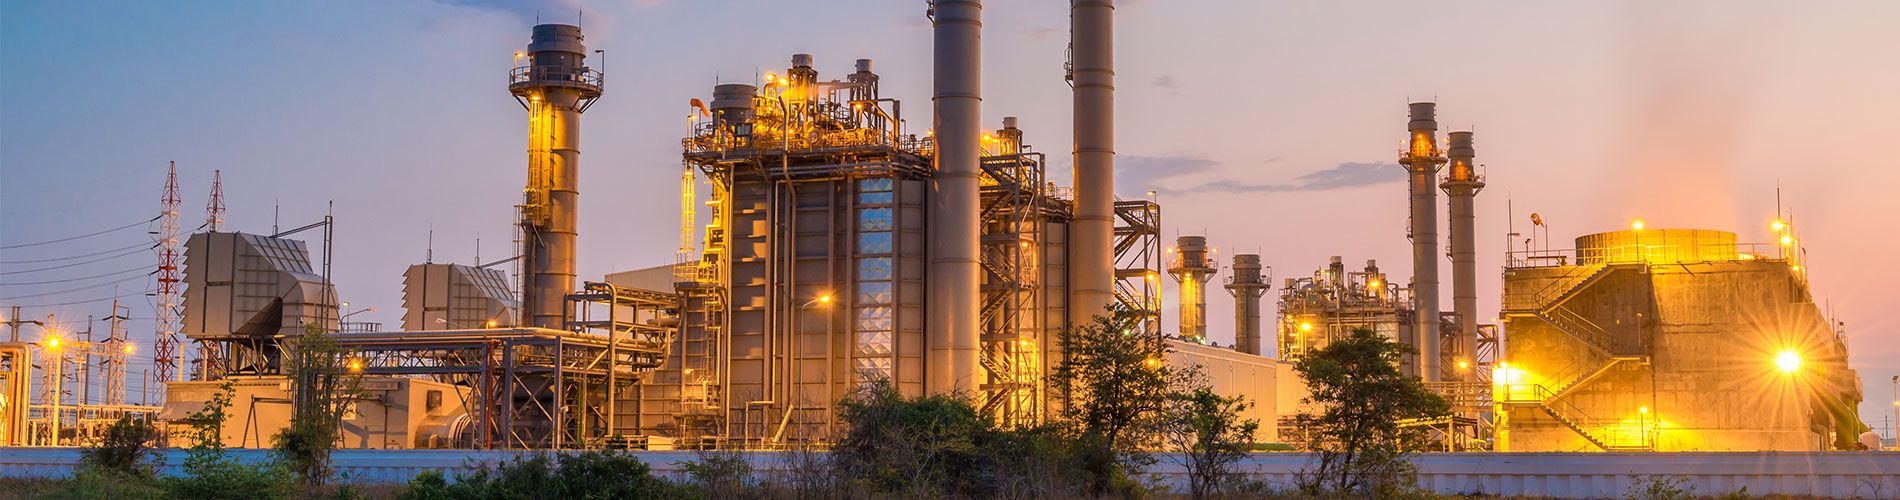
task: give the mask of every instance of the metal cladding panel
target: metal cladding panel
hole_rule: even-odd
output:
[[[320,276],[312,274],[308,253],[300,241],[241,233],[200,233],[190,236],[186,245],[184,332],[198,338],[238,335],[266,335],[301,332],[301,325],[308,323],[334,326],[334,291],[325,291]],[[245,331],[272,324],[281,325],[278,331]],[[288,318],[267,318],[265,314],[284,314]]]

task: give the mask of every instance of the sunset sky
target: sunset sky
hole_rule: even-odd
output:
[[[1125,198],[1158,192],[1167,234],[1204,234],[1223,254],[1259,252],[1279,280],[1309,274],[1338,254],[1353,268],[1372,258],[1399,279],[1410,274],[1403,175],[1395,164],[1409,100],[1437,100],[1442,131],[1471,128],[1489,186],[1477,197],[1481,310],[1494,316],[1511,209],[1520,232],[1534,211],[1549,222],[1553,243],[1646,220],[1649,227],[1729,229],[1746,241],[1769,242],[1777,188],[1807,247],[1816,299],[1846,323],[1853,363],[1866,383],[1865,421],[1884,430],[1900,354],[1894,254],[1900,239],[1900,1],[1643,1],[1293,2],[1240,0],[1122,0],[1117,11],[1117,189]],[[929,124],[931,38],[922,0],[649,0],[514,2],[484,0],[296,2],[5,2],[0,15],[0,247],[75,236],[143,221],[157,214],[166,161],[178,161],[187,230],[200,224],[213,169],[223,169],[229,230],[269,233],[275,204],[286,229],[318,220],[334,199],[338,291],[370,320],[400,325],[401,271],[424,257],[431,228],[435,261],[469,262],[509,256],[513,211],[525,174],[525,112],[506,92],[507,72],[535,22],[582,22],[589,49],[605,49],[606,94],[582,120],[581,277],[671,262],[675,245],[679,148],[689,98],[706,98],[716,82],[749,82],[765,71],[783,71],[792,52],[814,53],[821,78],[842,78],[856,58],[873,58],[886,96],[904,100],[912,133]],[[1051,155],[1051,179],[1069,179],[1070,95],[1063,78],[1067,1],[993,0],[984,11],[984,118],[990,128],[1018,115],[1028,143]],[[66,329],[109,314],[106,298],[123,294],[134,307],[133,339],[151,338],[150,279],[131,274],[36,285],[153,265],[147,252],[82,267],[27,274],[36,260],[149,243],[141,227],[55,244],[0,250],[1,305],[57,305]],[[1209,299],[1212,339],[1232,341],[1232,300],[1217,288]]]

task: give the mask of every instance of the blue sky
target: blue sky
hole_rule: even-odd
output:
[[[1736,230],[1745,241],[1766,241],[1777,185],[1806,237],[1816,293],[1845,321],[1869,395],[1869,421],[1886,413],[1887,378],[1900,370],[1900,323],[1891,314],[1900,203],[1889,191],[1900,179],[1892,146],[1900,133],[1900,3],[1869,0],[1790,4],[1760,1],[1599,2],[1481,1],[1448,3],[1141,0],[1122,2],[1117,16],[1119,189],[1125,196],[1159,190],[1168,235],[1203,233],[1225,254],[1259,250],[1278,278],[1309,274],[1334,254],[1408,275],[1403,188],[1392,162],[1403,136],[1406,100],[1436,98],[1444,130],[1472,128],[1490,185],[1478,199],[1481,270],[1501,265],[1508,199],[1522,228],[1533,210],[1551,222],[1554,239],[1623,227],[1639,216],[1652,226]],[[372,320],[399,324],[402,269],[422,259],[431,227],[437,261],[472,262],[478,234],[484,261],[509,254],[511,207],[523,179],[525,119],[505,89],[505,74],[535,20],[573,23],[581,10],[589,47],[606,50],[607,94],[583,119],[581,275],[667,263],[676,237],[678,142],[688,99],[705,96],[716,81],[749,81],[762,71],[782,71],[792,52],[815,53],[821,75],[841,76],[858,57],[874,58],[887,95],[906,100],[912,124],[928,121],[930,38],[921,0],[638,1],[41,2],[0,2],[0,246],[71,236],[148,219],[156,212],[165,161],[179,163],[188,228],[200,223],[212,169],[223,169],[230,230],[268,232],[276,204],[285,228],[312,222],[336,201],[338,288]],[[1030,144],[1052,154],[1052,179],[1068,178],[1069,94],[1062,78],[1066,1],[992,1],[985,11],[984,120],[1020,116]],[[1,303],[45,304],[129,294],[142,305],[143,280],[59,294],[43,294],[137,275],[63,283],[0,286]],[[0,262],[112,249],[147,241],[135,228],[62,244],[0,250]],[[141,253],[62,273],[0,275],[0,283],[72,278],[149,264]],[[1215,341],[1231,341],[1231,302],[1216,290],[1209,311]],[[107,315],[103,302],[59,307],[64,319]],[[1479,290],[1486,315],[1495,311],[1497,282],[1487,270]],[[134,321],[134,338],[150,338],[150,321]]]

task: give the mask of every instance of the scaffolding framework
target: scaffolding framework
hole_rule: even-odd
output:
[[[1165,261],[1161,238],[1161,211],[1159,203],[1148,200],[1117,200],[1114,204],[1116,225],[1114,229],[1115,297],[1118,303],[1139,315],[1142,334],[1160,335],[1161,287],[1160,274]]]
[[[1068,204],[1055,198],[1044,176],[1044,156],[1022,145],[1022,131],[1014,126],[1014,119],[1006,119],[1004,128],[989,136],[981,162],[981,265],[983,276],[979,305],[982,348],[978,362],[987,376],[982,386],[981,410],[1006,426],[1028,426],[1043,420],[1046,370],[1044,356],[1053,333],[1067,313],[1050,314],[1052,293],[1048,255],[1063,248],[1048,236],[1072,217]]]

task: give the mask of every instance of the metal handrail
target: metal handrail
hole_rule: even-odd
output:
[[[596,87],[604,87],[604,73],[591,68],[581,67],[570,73],[564,74],[560,72],[546,71],[536,72],[532,66],[520,66],[512,69],[509,73],[509,85],[532,82],[559,82],[574,83]]]

